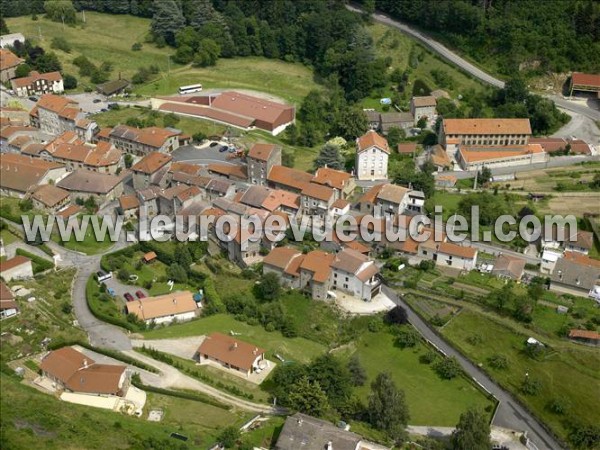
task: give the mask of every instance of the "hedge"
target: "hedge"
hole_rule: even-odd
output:
[[[16,254],[31,259],[33,268],[33,273],[37,274],[54,268],[54,263],[38,256],[19,248],[16,250]]]
[[[99,302],[96,282],[93,277],[90,277],[86,286],[86,300],[89,308],[93,315],[100,320],[108,323],[128,330],[134,332],[140,331],[140,327],[133,323],[129,322],[124,318],[123,319],[106,314],[98,309],[98,302]]]
[[[147,385],[140,381],[139,374],[135,373],[131,379],[131,383],[136,387],[145,391],[180,398],[204,403],[226,410],[230,410],[231,407],[200,393],[196,393],[181,391],[169,390]]]
[[[64,347],[77,345],[120,361],[153,373],[158,373],[159,371],[155,368],[129,356],[123,354],[119,352],[108,349],[96,347],[84,341],[78,340],[71,340],[65,341],[61,340],[61,341],[52,342],[46,347],[50,350],[55,350]]]

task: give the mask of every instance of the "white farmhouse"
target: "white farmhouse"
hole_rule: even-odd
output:
[[[356,176],[358,180],[385,180],[388,176],[388,159],[390,151],[387,140],[371,129],[364,135],[357,139],[357,149],[355,165]]]

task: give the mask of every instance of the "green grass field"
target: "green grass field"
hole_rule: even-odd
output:
[[[186,448],[206,449],[215,442],[216,437],[222,428],[229,425],[241,426],[251,415],[232,412],[200,402],[149,393],[143,418],[136,418],[110,411],[63,402],[19,383],[15,378],[1,374],[2,394],[0,401],[3,412],[1,418],[3,448],[85,449],[172,448],[177,443],[169,436],[173,431],[189,437]],[[165,412],[162,422],[148,422],[146,419],[149,409],[160,408]]]
[[[538,361],[530,358],[524,353],[526,335],[520,334],[474,311],[464,311],[448,324],[441,332],[476,364],[480,364],[502,385],[527,404],[529,408],[563,438],[567,436],[567,421],[572,419],[592,424],[600,423],[600,412],[597,407],[597,396],[591,395],[590,389],[600,384],[600,357],[596,349],[575,344],[563,343],[560,348],[553,349],[551,341],[549,350],[544,359]],[[542,382],[540,391],[535,397],[522,394],[521,387],[527,372],[532,379]],[[561,397],[569,402],[569,408],[564,416],[553,414],[547,408],[548,401]],[[509,367],[504,370],[497,370],[489,366],[488,358],[496,354],[502,354],[509,360]],[[474,340],[468,338],[475,334],[479,336],[478,344],[473,345]]]
[[[248,89],[267,93],[298,105],[309,91],[320,88],[314,81],[312,70],[307,67],[297,63],[288,63],[283,61],[256,57],[245,57],[247,58],[220,59],[214,67],[196,68],[186,67],[173,70],[169,73],[163,73],[158,80],[136,89],[137,93],[148,96],[176,94],[179,86],[201,83],[204,89],[212,88],[227,89]]]
[[[251,342],[267,350],[267,358],[274,359],[273,353],[278,353],[287,360],[306,362],[321,354],[326,350],[325,346],[303,338],[284,338],[279,331],[267,332],[260,326],[253,326],[237,321],[229,315],[220,314],[188,322],[143,333],[146,339],[154,339],[173,338],[191,336],[197,336],[214,332],[219,332],[227,334],[232,331],[240,334],[239,339]]]
[[[458,70],[453,66],[438,58],[434,54],[420,46],[417,42],[399,31],[381,24],[374,23],[366,27],[373,40],[377,54],[382,57],[391,59],[390,72],[397,68],[403,71],[408,68],[411,51],[414,47],[417,54],[422,52],[422,58],[417,67],[412,70],[405,90],[401,96],[404,102],[403,107],[407,107],[411,97],[415,80],[419,79],[426,83],[432,90],[439,89],[444,89],[454,98],[470,90],[482,90],[483,86],[477,81]],[[452,86],[444,87],[438,85],[430,73],[436,70],[444,71],[452,81]],[[382,111],[382,106],[379,102],[380,96],[374,95],[362,101],[363,107]],[[380,93],[384,96],[391,96],[393,92],[391,83]]]
[[[394,344],[394,336],[385,332],[365,333],[360,339],[356,347],[356,353],[359,357],[368,374],[368,380],[365,386],[356,390],[360,397],[366,401],[370,388],[370,383],[379,372],[389,371],[398,387],[404,389],[411,417],[409,424],[418,425],[453,426],[457,423],[461,413],[471,406],[476,406],[483,409],[489,406],[493,406],[493,402],[464,378],[458,377],[452,380],[441,380],[429,365],[419,363],[419,356],[429,351],[424,344],[418,344],[415,348],[401,349]]]
[[[109,238],[108,233],[105,237],[105,241],[98,241],[95,236],[93,227],[89,221],[90,226],[86,227],[86,232],[82,241],[78,241],[74,233],[72,233],[70,238],[67,242],[62,240],[56,228],[51,237],[52,240],[70,250],[84,253],[88,255],[103,253],[109,250],[114,244]],[[82,216],[77,219],[81,222],[83,216]]]
[[[5,18],[9,29],[21,32],[29,39],[48,50],[55,51],[61,61],[65,73],[74,75],[80,80],[79,90],[86,85],[94,87],[88,78],[79,78],[78,69],[72,63],[73,59],[82,54],[98,65],[105,61],[113,63],[112,79],[117,79],[120,72],[123,78],[130,79],[139,68],[153,64],[158,66],[162,71],[166,71],[168,66],[167,56],[173,54],[174,50],[168,47],[160,49],[151,44],[143,43],[144,39],[149,30],[150,20],[128,15],[112,15],[86,11],[86,24],[71,27],[67,26],[63,28],[62,24],[45,19],[41,17],[35,22],[28,16]],[[64,37],[73,49],[68,53],[50,48],[52,39],[58,36]],[[143,46],[142,51],[132,51],[131,46],[137,42],[142,42]],[[175,64],[171,61],[171,68],[177,68]]]

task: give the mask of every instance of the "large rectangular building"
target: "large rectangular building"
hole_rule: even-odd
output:
[[[201,118],[247,130],[252,129],[261,129],[276,135],[280,133],[295,120],[295,110],[294,106],[276,102],[234,91],[228,91],[220,93],[214,93],[207,95],[176,96],[168,97],[158,97],[151,100],[152,108],[160,111]]]
[[[460,145],[469,146],[491,146],[495,147],[512,146],[523,146],[528,144],[529,138],[532,134],[529,119],[478,119],[444,119],[440,131],[440,143],[449,151],[456,150]]]

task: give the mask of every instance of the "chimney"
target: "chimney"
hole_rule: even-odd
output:
[[[173,304],[177,304],[177,302],[176,298],[173,298]]]
[[[83,360],[83,367],[86,368],[88,367],[88,361],[85,357]]]
[[[253,356],[254,354],[256,356],[258,352],[258,349],[256,348],[254,348],[253,352]]]
[[[237,348],[238,346],[237,342],[234,342],[233,347],[233,348]]]

